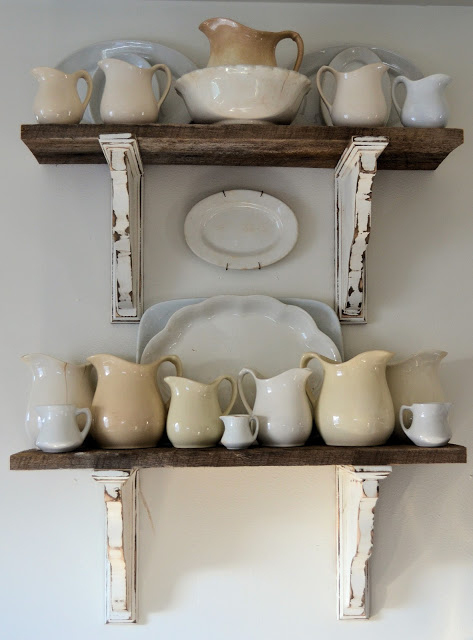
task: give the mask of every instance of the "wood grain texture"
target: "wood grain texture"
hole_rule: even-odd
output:
[[[157,125],[22,125],[21,138],[41,164],[93,164],[105,162],[98,139],[100,134],[130,133],[138,142],[144,164],[177,164],[251,166],[276,166],[334,168],[353,136],[388,136],[389,144],[379,160],[378,169],[416,169],[433,170],[457,147],[463,143],[463,130],[457,129],[425,128],[363,128],[243,124],[225,125]]]
[[[170,447],[128,450],[80,450],[75,452],[55,454],[44,453],[38,450],[29,450],[11,455],[10,462],[10,470],[85,469],[110,470],[162,467],[231,467],[254,466],[305,466],[334,465],[376,465],[454,463],[465,463],[467,457],[466,448],[458,445],[449,445],[438,448],[424,448],[403,444],[374,447],[332,447],[323,445],[286,448],[255,447],[246,450],[232,451],[219,447],[208,449],[177,449]]]

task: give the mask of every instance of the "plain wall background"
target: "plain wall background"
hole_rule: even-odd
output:
[[[221,14],[266,30],[294,29],[301,33],[308,52],[338,44],[367,44],[393,50],[416,63],[425,74],[444,72],[454,77],[447,94],[451,107],[450,127],[464,127],[466,142],[434,172],[379,172],[374,184],[373,225],[369,256],[369,325],[343,328],[347,357],[370,348],[388,348],[403,356],[432,346],[449,351],[441,375],[453,409],[454,442],[471,446],[472,316],[472,109],[473,9],[353,5],[209,2],[97,1],[1,1],[0,46],[3,63],[0,129],[4,152],[1,156],[2,268],[2,412],[1,447],[0,610],[3,639],[144,638],[210,640],[311,638],[467,640],[473,638],[472,595],[473,573],[471,464],[397,467],[383,484],[376,514],[376,543],[371,565],[372,620],[365,622],[336,621],[335,468],[285,468],[152,470],[141,473],[139,563],[140,625],[121,627],[103,626],[103,488],[92,481],[90,471],[9,472],[9,454],[30,447],[23,425],[31,376],[18,357],[27,352],[42,352],[76,362],[95,352],[110,352],[133,359],[138,326],[109,325],[110,180],[107,166],[39,166],[19,137],[19,124],[33,122],[31,110],[36,84],[28,70],[39,65],[54,66],[70,52],[101,40],[124,37],[156,41],[181,51],[201,66],[206,64],[209,44],[197,28],[203,19]],[[332,170],[152,166],[145,170],[145,305],[172,298],[230,293],[310,297],[333,303],[333,174]],[[288,258],[259,272],[226,272],[201,261],[188,250],[183,237],[184,216],[198,200],[223,188],[260,188],[289,203],[298,217],[302,236]],[[290,45],[282,47],[282,63],[291,59]]]

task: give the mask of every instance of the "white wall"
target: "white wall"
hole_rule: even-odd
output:
[[[368,622],[336,622],[334,468],[286,468],[155,470],[142,473],[140,572],[140,624],[132,628],[102,627],[102,489],[91,480],[89,471],[9,472],[8,455],[30,446],[22,426],[30,379],[19,355],[39,351],[77,361],[94,352],[111,352],[133,358],[137,327],[109,325],[109,178],[105,166],[39,166],[19,137],[19,123],[32,122],[31,105],[36,88],[28,70],[37,65],[53,66],[71,51],[100,40],[124,37],[153,40],[178,49],[204,66],[208,43],[196,27],[205,18],[223,14],[262,29],[298,29],[305,40],[307,53],[334,44],[365,43],[391,49],[414,61],[426,74],[443,71],[454,76],[448,94],[452,110],[450,125],[465,128],[466,142],[435,172],[381,172],[375,182],[372,240],[369,251],[369,325],[344,328],[347,355],[382,346],[406,355],[422,348],[441,347],[450,353],[441,373],[453,405],[454,442],[471,446],[472,316],[472,109],[473,9],[297,4],[123,1],[37,2],[1,0],[0,41],[2,65],[1,138],[5,152],[1,157],[2,272],[2,402],[1,456],[0,605],[2,639],[144,638],[212,640],[312,638],[467,640],[473,638],[472,598],[473,572],[471,465],[397,467],[384,483],[376,517],[376,547],[371,563],[373,618]],[[171,298],[220,293],[261,293],[332,300],[332,171],[266,168],[150,167],[146,169],[145,305]],[[297,212],[302,239],[288,259],[260,272],[227,273],[199,261],[185,246],[182,227],[185,214],[196,201],[223,188],[260,188],[286,201]]]

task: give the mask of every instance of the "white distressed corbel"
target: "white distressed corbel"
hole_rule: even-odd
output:
[[[337,466],[338,540],[337,582],[338,586],[338,619],[369,619],[369,561],[373,545],[374,523],[374,513],[379,493],[379,482],[388,476],[393,469],[389,466]]]
[[[110,169],[112,184],[112,304],[111,322],[138,322],[142,314],[143,263],[142,252],[142,204],[143,168],[137,141],[131,138],[131,134],[104,134],[99,136],[99,141]]]
[[[377,170],[377,159],[388,144],[388,138],[380,136],[378,137],[353,137],[351,143],[344,151],[335,169],[335,213],[336,217],[335,236],[335,252],[336,304],[340,321],[347,323],[366,323],[366,251],[369,239],[371,224],[371,201],[372,183]]]
[[[105,623],[134,623],[137,619],[137,510],[136,500],[137,496],[138,474],[136,470],[118,471],[103,471],[95,470],[93,474],[93,478],[104,485],[106,549],[105,558]]]

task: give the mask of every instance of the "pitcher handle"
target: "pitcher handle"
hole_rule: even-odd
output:
[[[223,380],[229,381],[232,387],[232,393],[230,401],[226,409],[222,411],[222,415],[225,416],[229,414],[232,407],[236,399],[237,395],[237,384],[235,380],[232,376],[228,375],[221,375],[214,383],[217,388]]]
[[[167,77],[167,84],[162,95],[157,102],[158,111],[163,102],[167,96],[170,90],[172,83],[172,74],[168,66],[164,64],[157,64],[150,68],[152,69],[153,75],[156,71],[160,70],[164,71]]]
[[[412,414],[412,406],[402,405],[399,412],[399,419],[401,426],[403,430],[406,435],[409,435],[409,428],[406,427],[403,420],[403,415],[405,410],[409,410]]]
[[[304,46],[303,41],[299,33],[289,30],[280,32],[277,35],[276,45],[284,39],[288,38],[292,40],[296,43],[298,52],[296,60],[293,69],[294,71],[298,71],[301,65],[304,53]]]
[[[300,368],[306,368],[309,361],[315,358],[323,365],[323,359],[317,353],[313,352],[309,352],[302,355],[300,363]],[[309,399],[314,407],[317,403],[317,399],[312,390],[307,382],[305,387],[307,396],[309,397]]]
[[[93,83],[92,79],[90,75],[87,71],[83,70],[79,70],[75,73],[76,77],[76,84],[79,79],[83,79],[86,81],[88,89],[85,99],[81,102],[85,110],[90,100],[93,88]]]
[[[395,77],[392,83],[392,99],[396,109],[399,115],[401,115],[401,110],[402,110],[398,102],[397,101],[395,94],[396,87],[401,83],[405,84],[406,77],[402,76],[398,76],[396,77]]]
[[[252,436],[251,444],[252,444],[256,441],[259,431],[259,420],[257,416],[253,415],[251,415],[249,420],[250,430],[252,430],[253,438]],[[254,430],[252,428],[252,423],[255,423]]]
[[[253,412],[253,408],[251,408],[245,396],[243,388],[243,379],[246,374],[251,374],[254,379],[256,384],[256,377],[253,371],[247,368],[243,368],[239,373],[238,378],[238,390],[241,398],[246,410],[250,416]]]
[[[177,376],[182,378],[183,371],[182,367],[182,363],[180,359],[177,355],[167,355],[162,358],[157,362],[156,367],[156,373],[160,366],[166,361],[172,363],[175,367]]]
[[[321,78],[322,74],[328,71],[333,75],[336,81],[336,71],[329,66],[323,65],[318,71],[316,77],[316,82],[317,88],[322,99],[331,114],[333,104],[329,103],[327,99],[323,93],[321,86]]]
[[[92,421],[92,416],[91,412],[89,408],[80,408],[75,410],[75,414],[76,418],[80,415],[86,415],[86,423],[81,432],[81,438],[83,443],[90,429]]]

